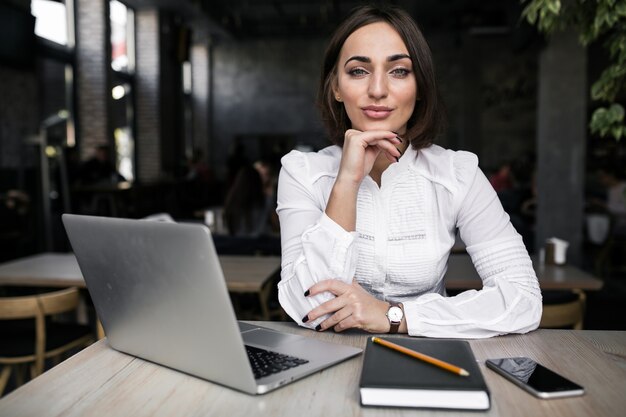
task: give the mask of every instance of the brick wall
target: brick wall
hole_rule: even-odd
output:
[[[76,56],[77,64],[76,80],[77,96],[77,114],[80,139],[81,160],[90,157],[96,147],[102,144],[109,144],[107,128],[107,115],[108,91],[107,74],[108,70],[107,55],[109,39],[107,35],[108,0],[75,0],[77,16],[76,28],[77,38]]]
[[[262,145],[253,142],[255,137],[267,135],[268,139],[273,135],[287,135],[293,138],[292,142],[320,147],[328,144],[315,104],[316,90],[325,42],[321,40],[282,40],[237,41],[219,43],[214,46],[213,58],[212,95],[213,120],[211,149],[212,163],[219,175],[226,175],[226,159],[232,151],[235,138],[245,136],[250,138],[244,145],[251,157],[255,157],[253,147]]]
[[[161,127],[159,114],[160,108],[159,76],[160,68],[159,41],[159,14],[157,10],[138,10],[136,14],[136,67],[136,124],[137,128],[136,151],[139,157],[136,171],[138,180],[144,182],[150,182],[158,179],[161,171],[161,158],[160,145]]]
[[[0,65],[0,169],[16,169],[37,166],[38,160],[34,147],[24,147],[24,142],[28,137],[37,133],[39,122],[39,108],[37,75],[35,69],[29,70],[16,69]],[[30,0],[14,0],[10,3],[27,10],[29,9]]]
[[[37,134],[39,116],[38,85],[35,71],[26,71],[0,66],[0,168],[16,169],[37,166],[38,162],[35,146],[28,146],[24,144],[28,137]]]
[[[108,106],[110,98],[108,77],[110,72],[108,56],[110,52],[109,35],[107,28],[109,9],[107,0],[77,0],[77,31],[78,35],[77,54],[77,65],[78,113],[79,121],[81,153],[82,160],[89,157],[97,145],[109,143],[110,133],[107,126]],[[136,147],[137,159],[136,176],[139,181],[150,182],[159,179],[162,170],[160,146],[161,138],[161,124],[159,103],[160,55],[160,21],[158,9],[136,11],[136,129]]]
[[[193,127],[192,131],[193,143],[193,147],[201,149],[206,157],[208,155],[208,142],[210,135],[210,130],[209,85],[210,57],[209,53],[210,44],[206,41],[200,41],[191,46],[190,57],[192,68],[192,107]]]

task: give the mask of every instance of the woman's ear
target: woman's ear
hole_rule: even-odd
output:
[[[332,78],[332,87],[333,95],[336,101],[341,102],[343,101],[339,92],[338,83],[336,76]]]

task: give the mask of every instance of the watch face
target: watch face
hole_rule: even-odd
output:
[[[394,306],[388,309],[387,315],[390,321],[395,322],[399,322],[401,321],[403,316],[403,312],[401,308],[396,306]]]

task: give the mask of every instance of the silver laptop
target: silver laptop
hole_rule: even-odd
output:
[[[198,225],[72,215],[63,214],[63,222],[98,315],[111,346],[120,351],[251,394],[264,393],[359,354],[362,350],[237,322],[216,251],[208,228]],[[261,362],[261,371],[253,370],[253,363]]]

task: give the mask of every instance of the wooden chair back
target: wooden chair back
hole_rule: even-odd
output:
[[[42,294],[38,294],[26,296],[6,297],[0,297],[0,320],[6,320],[32,318],[36,318],[39,314],[48,315],[58,314],[75,309],[78,305],[79,301],[79,290],[75,287]]]
[[[0,297],[0,320],[10,320],[35,318],[35,336],[34,358],[35,366],[33,372],[33,376],[39,375],[43,372],[44,366],[46,339],[45,317],[51,315],[57,314],[73,310],[77,308],[79,301],[79,291],[75,286],[67,289],[46,293],[26,296],[6,297]],[[2,363],[2,358],[0,358],[0,363]]]
[[[571,327],[577,330],[583,330],[583,322],[586,306],[586,294],[581,290],[572,290],[577,295],[577,299],[569,302],[554,304],[548,304],[543,306],[543,311],[540,326],[542,328],[560,328]]]

